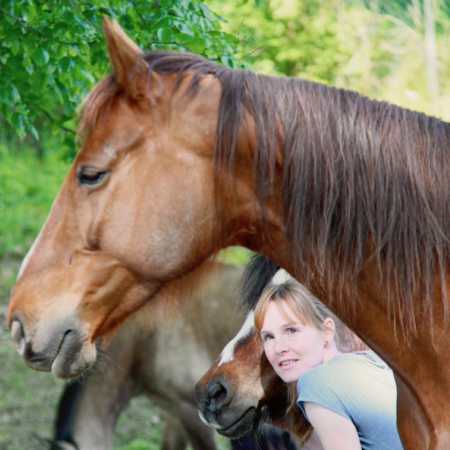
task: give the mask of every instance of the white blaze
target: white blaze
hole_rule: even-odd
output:
[[[275,274],[271,280],[271,284],[276,285],[280,285],[288,281],[293,280],[293,278],[287,271],[283,269],[279,269]]]
[[[234,356],[235,347],[238,341],[250,334],[250,333],[254,327],[254,313],[252,310],[248,315],[243,325],[235,337],[226,345],[221,354],[221,358],[218,364],[218,366],[229,362],[233,360]]]

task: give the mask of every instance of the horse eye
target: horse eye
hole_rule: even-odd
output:
[[[97,186],[103,181],[104,181],[109,172],[105,171],[101,171],[97,169],[90,167],[81,167],[77,174],[78,181],[80,185],[93,186]]]

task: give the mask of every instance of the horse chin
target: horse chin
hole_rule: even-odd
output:
[[[241,438],[250,432],[254,430],[258,423],[259,422],[257,409],[254,407],[250,407],[235,421],[230,425],[223,428],[216,429],[217,432],[230,439],[237,439]]]
[[[97,359],[97,349],[95,344],[83,342],[82,343],[76,332],[71,331],[65,335],[61,344],[58,352],[51,365],[51,372],[55,377],[64,379],[80,377],[87,371],[94,366]]]

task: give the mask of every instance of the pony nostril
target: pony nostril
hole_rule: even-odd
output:
[[[207,391],[208,407],[211,412],[217,412],[220,408],[224,406],[227,401],[229,396],[229,392],[226,386],[223,382],[219,381],[215,381],[209,383]]]

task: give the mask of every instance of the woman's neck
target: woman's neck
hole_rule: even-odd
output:
[[[332,359],[338,355],[342,353],[337,348],[335,344],[330,344],[328,348],[326,349],[325,350],[322,363],[324,363],[328,362]]]

